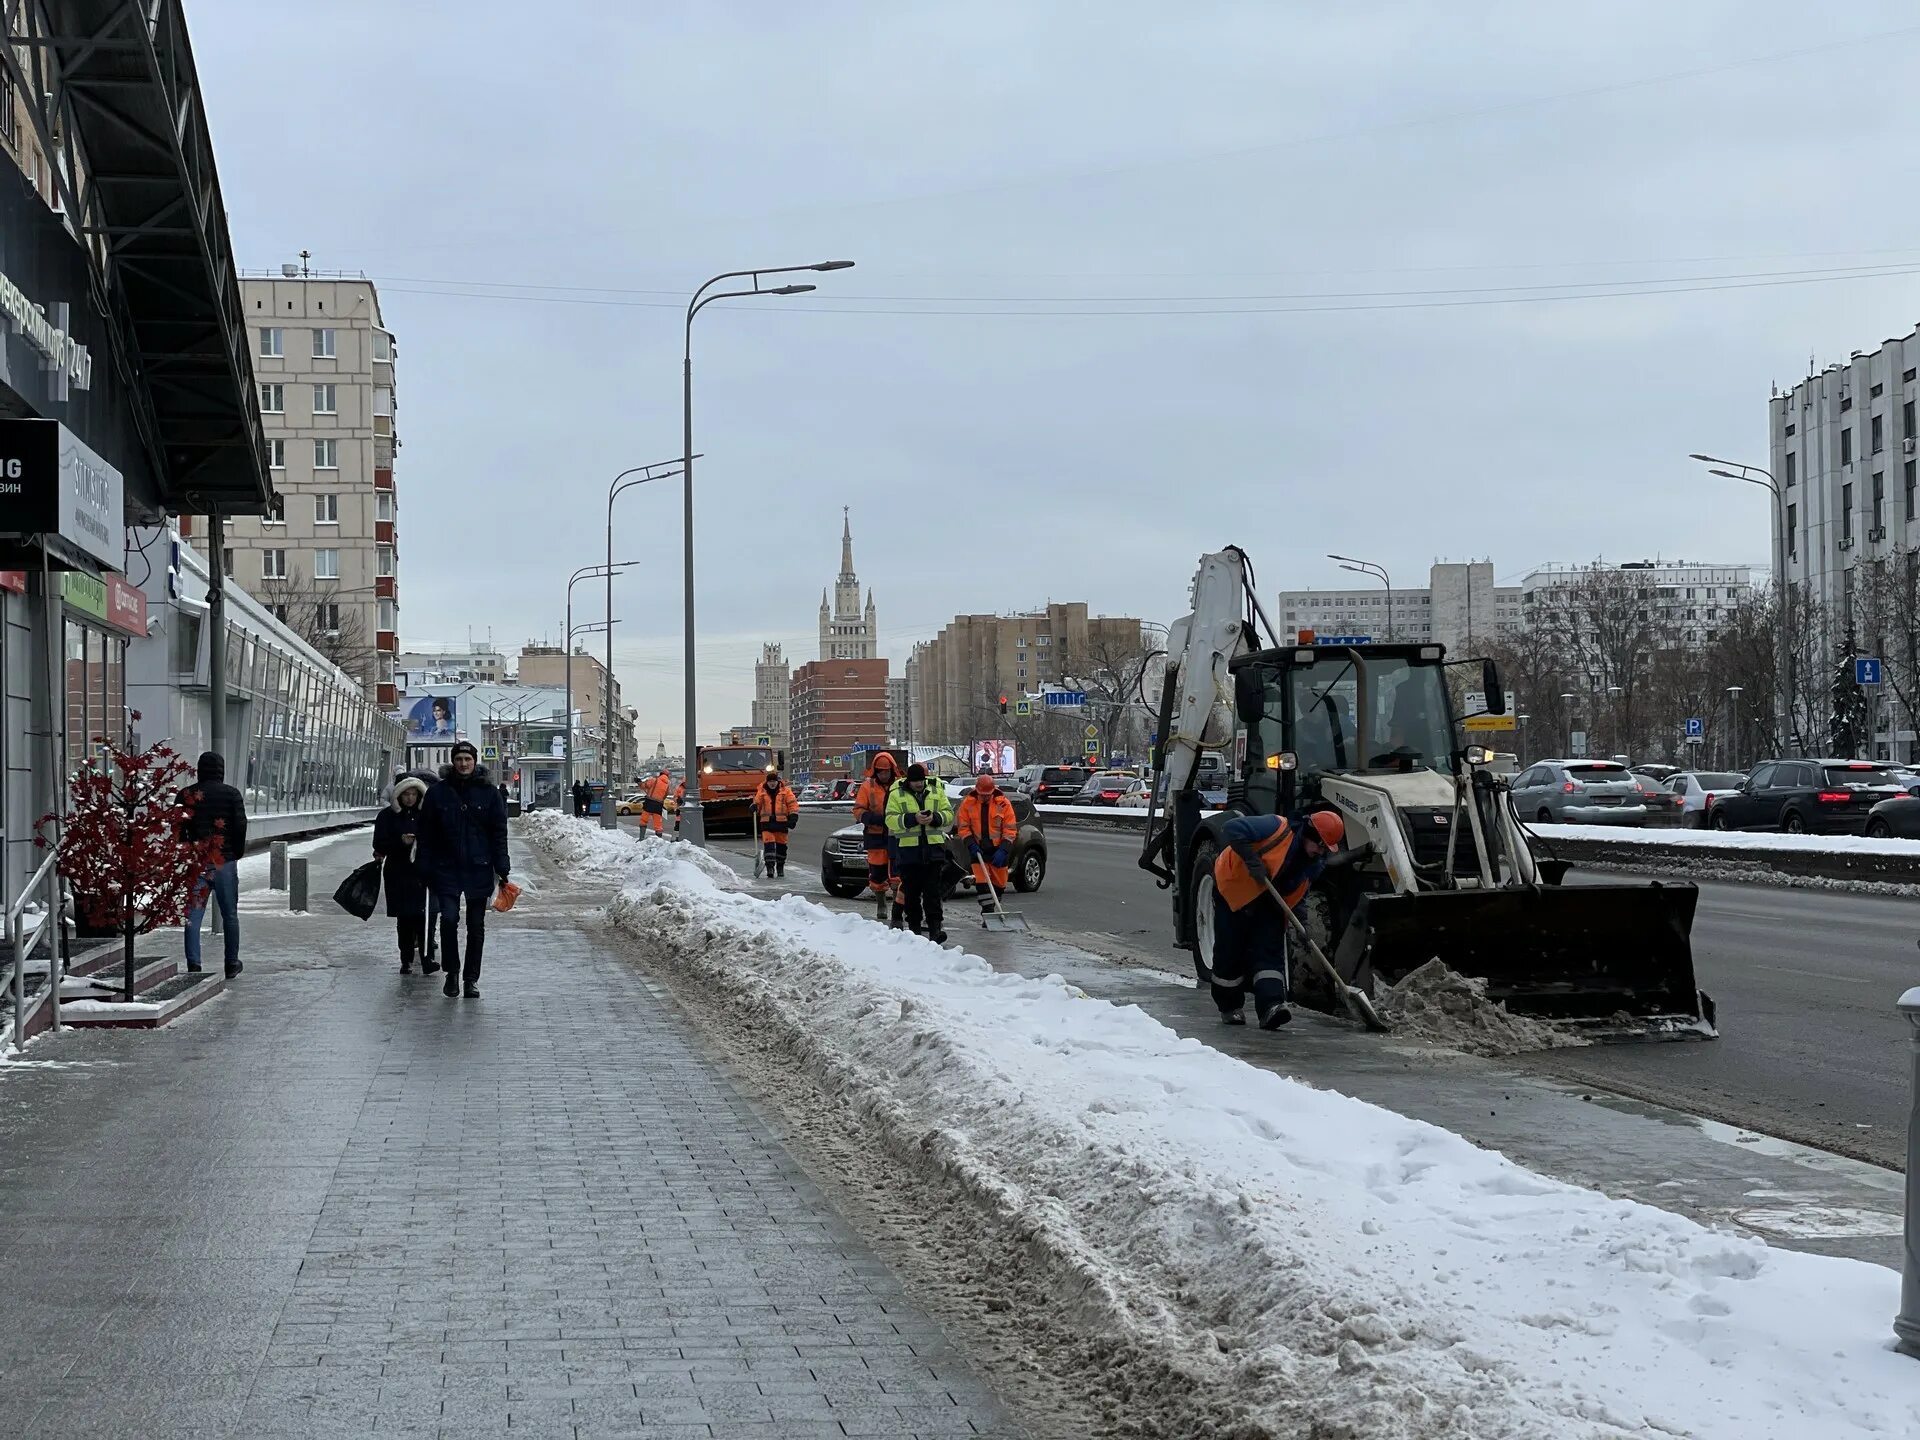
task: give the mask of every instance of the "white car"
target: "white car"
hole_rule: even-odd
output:
[[[1669,778],[1668,788],[1683,799],[1679,822],[1681,828],[1708,828],[1711,808],[1720,797],[1738,791],[1745,777],[1734,772],[1700,772],[1686,771]]]

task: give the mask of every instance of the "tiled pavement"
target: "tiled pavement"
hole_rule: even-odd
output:
[[[232,991],[168,1032],[66,1034],[36,1043],[26,1065],[0,1066],[0,1436],[344,1435],[634,1437],[1010,1436],[1016,1433],[992,1397],[707,1059],[669,1004],[579,928],[553,875],[535,873],[543,888],[493,927],[482,1001],[445,1000],[437,979],[399,977],[384,919],[363,926],[339,914],[244,916],[249,969]],[[315,855],[313,894],[326,896],[366,843],[358,838]]]

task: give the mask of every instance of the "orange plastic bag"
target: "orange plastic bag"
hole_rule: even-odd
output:
[[[522,892],[521,887],[508,880],[500,886],[495,895],[492,904],[494,910],[503,913],[512,909]]]

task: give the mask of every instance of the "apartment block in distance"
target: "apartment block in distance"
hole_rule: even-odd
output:
[[[1491,562],[1438,562],[1431,566],[1426,587],[1393,588],[1390,596],[1383,586],[1281,592],[1276,620],[1283,643],[1297,639],[1301,630],[1312,630],[1319,636],[1364,636],[1376,642],[1439,642],[1451,656],[1463,657],[1474,648],[1476,639],[1484,641],[1500,631],[1519,626],[1523,617],[1521,586],[1496,586]]]
[[[1048,604],[1043,610],[1007,615],[965,615],[955,617],[932,642],[915,648],[907,700],[917,743],[939,745],[965,744],[994,732],[998,722],[998,695],[1019,696],[1040,692],[1045,685],[1064,685],[1092,671],[1138,658],[1143,649],[1141,621],[1132,618],[1090,617],[1085,602]]]
[[[396,454],[395,338],[383,321],[377,289],[365,276],[287,266],[278,274],[242,276],[241,289],[276,499],[266,518],[236,517],[226,522],[226,559],[233,578],[330,660],[355,677],[382,706],[399,703],[394,677],[399,625]]]
[[[755,695],[751,709],[751,729],[753,733],[767,735],[775,748],[787,748],[790,732],[790,705],[791,673],[779,644],[764,644],[762,656],[755,666]]]
[[[579,718],[575,736],[576,760],[584,748],[599,756],[599,739],[607,730],[607,671],[601,660],[577,645],[569,666],[567,654],[561,647],[529,643],[523,646],[518,660],[518,683],[523,686],[551,686],[565,689],[571,675],[572,709]],[[614,779],[618,780],[633,774],[638,752],[632,712],[624,704],[617,674],[612,682],[612,753]]]
[[[884,745],[889,740],[889,661],[882,659],[825,659],[806,663],[793,673],[790,694],[790,738],[787,767],[793,776],[806,782],[861,773],[865,761],[855,747]]]

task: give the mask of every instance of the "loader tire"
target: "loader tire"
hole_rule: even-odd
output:
[[[1290,945],[1290,998],[1297,1006],[1337,1014],[1343,1009],[1339,997],[1329,989],[1320,973],[1303,952],[1303,948],[1295,938]],[[1310,890],[1296,912],[1309,934],[1324,953],[1331,957],[1336,949],[1332,932],[1333,912],[1331,897],[1319,890]]]
[[[1204,989],[1211,985],[1213,976],[1211,961],[1213,941],[1214,865],[1219,852],[1217,843],[1208,835],[1196,836],[1187,891],[1191,897],[1193,941],[1190,946],[1199,985]]]

